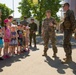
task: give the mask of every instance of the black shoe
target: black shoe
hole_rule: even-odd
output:
[[[36,44],[34,47],[35,48],[37,48]]]
[[[31,44],[28,45],[31,46]]]
[[[4,60],[1,56],[0,59],[0,60]]]

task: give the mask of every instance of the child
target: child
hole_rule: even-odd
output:
[[[0,60],[4,60],[3,59],[1,56],[1,54],[3,46],[3,35],[1,25],[0,28]]]
[[[9,48],[10,36],[10,27],[8,19],[5,19],[4,21],[5,25],[4,30],[4,48],[3,52],[4,50],[4,55],[2,56],[6,59],[7,58],[9,58],[8,48]]]
[[[17,29],[18,39],[18,49],[21,49],[18,51],[19,55],[22,51],[23,41],[23,33],[22,26],[20,25],[18,25],[18,31]]]
[[[23,29],[23,46],[25,52],[26,49],[26,26],[24,24]]]
[[[28,47],[29,39],[29,34],[30,32],[29,31],[30,27],[28,26],[26,26],[26,51],[29,51],[29,45]]]
[[[11,27],[11,34],[10,38],[11,36],[10,43],[10,51],[11,55],[14,55],[15,53],[15,47],[16,47],[18,43],[17,36],[16,27],[17,26],[13,25]]]

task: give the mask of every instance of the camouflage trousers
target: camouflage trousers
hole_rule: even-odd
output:
[[[49,39],[51,42],[54,54],[57,53],[56,41],[56,37],[55,32],[47,32],[49,33],[44,33],[43,37],[44,43],[44,52],[46,53],[48,49]]]
[[[66,54],[67,59],[69,57],[71,57],[72,52],[71,41],[70,43],[72,36],[72,30],[71,30],[67,29],[69,30],[64,30],[64,37],[63,44],[64,50]]]

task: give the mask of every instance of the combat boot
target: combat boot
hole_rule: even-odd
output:
[[[41,56],[47,56],[47,53],[43,52],[45,53]]]
[[[45,48],[44,53],[42,56],[47,56],[47,50]]]
[[[72,61],[72,57],[67,57],[69,58],[64,58],[64,61],[62,61],[62,64],[66,64]]]
[[[63,58],[63,60],[66,60],[68,58]]]
[[[52,57],[55,58],[57,57],[56,53],[54,53]]]

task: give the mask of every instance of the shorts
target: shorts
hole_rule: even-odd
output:
[[[0,44],[3,44],[3,39],[0,39]]]
[[[16,40],[11,40],[9,44],[11,46],[17,46],[18,45],[18,41],[15,39]]]
[[[23,46],[23,39],[22,38],[18,38],[18,46]]]
[[[3,48],[3,44],[0,44],[0,48]]]
[[[8,39],[4,39],[4,42],[10,42],[10,40]]]

